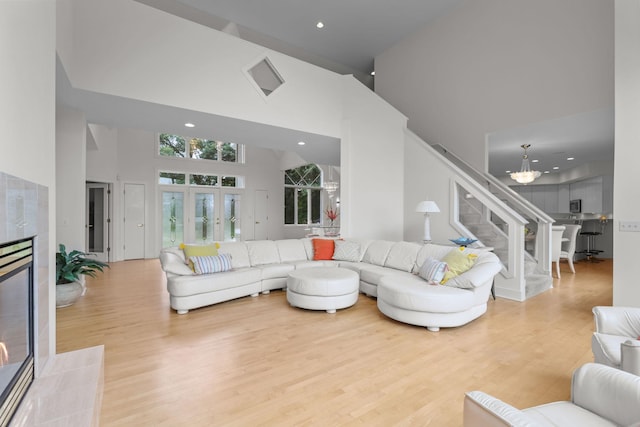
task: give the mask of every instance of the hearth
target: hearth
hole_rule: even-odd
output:
[[[34,378],[34,285],[33,238],[27,238],[0,244],[0,427],[8,426],[13,415]]]

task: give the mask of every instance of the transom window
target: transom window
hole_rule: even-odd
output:
[[[236,163],[241,163],[241,154],[244,146],[238,144],[213,140],[198,138],[191,138],[173,134],[161,133],[159,136],[159,156],[207,160]]]
[[[314,164],[309,164],[293,169],[286,170],[284,174],[284,212],[285,224],[300,225],[320,224],[321,220],[321,202],[322,180],[322,173],[319,167]]]
[[[240,176],[215,175],[194,174],[179,172],[171,172],[161,171],[159,174],[159,179],[158,183],[164,185],[191,185],[221,187],[227,187],[244,188],[244,177]]]

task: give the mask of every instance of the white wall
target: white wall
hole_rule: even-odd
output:
[[[394,239],[401,237],[403,226],[403,159],[403,130],[407,119],[351,76],[342,76],[214,30],[184,20],[130,0],[103,2],[96,0],[69,0],[73,5],[72,22],[73,46],[65,48],[60,58],[74,87],[109,94],[319,134],[341,138],[341,225],[346,236]],[[287,82],[265,100],[248,80],[242,70],[256,63],[266,54]],[[135,162],[141,158],[119,152],[118,166],[131,171],[127,179],[144,180],[150,166]],[[269,195],[279,208],[273,212],[274,222],[282,217],[281,194]],[[177,67],[165,66],[168,57],[176,64],[198,64]],[[384,221],[374,217],[371,212],[382,214]]]
[[[156,133],[137,129],[110,129],[100,126],[91,125],[92,129],[98,130],[94,135],[98,149],[87,151],[87,179],[114,183],[114,190],[112,196],[114,215],[112,219],[113,232],[112,255],[114,260],[122,260],[124,256],[122,249],[124,240],[122,223],[123,219],[122,191],[125,183],[144,184],[146,192],[145,209],[147,213],[146,229],[150,231],[146,236],[145,253],[146,258],[157,258],[161,243],[159,236],[161,219],[159,205],[160,191],[157,184],[159,171],[167,171],[209,174],[216,173],[227,175],[245,176],[245,188],[239,191],[242,195],[242,209],[243,239],[253,239],[253,226],[254,194],[256,190],[268,190],[269,199],[267,208],[269,220],[268,235],[272,240],[285,237],[283,222],[283,175],[279,168],[280,162],[279,156],[271,150],[255,147],[246,147],[245,156],[246,164],[231,164],[217,163],[201,160],[161,157],[157,155],[158,141]]]
[[[101,125],[88,124],[88,136],[92,136],[95,146],[87,145],[86,153],[87,163],[86,177],[87,181],[91,181],[109,183],[114,183],[117,179],[117,171],[118,147],[117,143],[118,137],[118,133],[117,129]]]
[[[50,0],[0,2],[0,95],[0,134],[2,134],[0,162],[0,170],[14,176],[48,187],[48,249],[48,278],[49,288],[37,291],[38,305],[48,306],[48,310],[38,312],[48,314],[37,319],[39,331],[37,369],[44,367],[49,356],[55,353],[55,271],[51,266],[55,265],[56,222],[55,155],[55,2]]]
[[[341,110],[335,101],[340,98],[339,75],[221,32],[185,20],[131,0],[70,0],[74,8],[73,47],[65,49],[65,57],[60,56],[73,87],[173,106],[325,135],[339,136]],[[267,54],[286,83],[269,97],[267,103],[242,71],[256,64]]]
[[[411,137],[407,137],[405,141],[404,166],[405,182],[414,181],[414,185],[405,185],[404,217],[405,227],[403,240],[421,242],[424,234],[424,214],[415,212],[415,208],[420,201],[427,200],[435,201],[441,212],[430,214],[430,227],[432,242],[449,244],[449,239],[459,237],[459,233],[450,225],[451,185],[449,178],[451,171],[426,150],[425,144]]]
[[[463,4],[442,18],[403,40],[377,57],[375,61],[375,91],[410,118],[408,127],[431,144],[440,143],[480,170],[486,170],[485,135],[491,132],[613,106],[613,2],[597,0],[465,0]]]
[[[351,85],[351,77],[345,77],[345,83],[343,87],[344,99],[344,116],[341,146],[341,232],[343,236],[355,238],[374,238],[392,240],[401,240],[403,231],[404,181],[404,130],[406,126],[406,119],[382,99],[370,93],[368,89],[361,85]]]
[[[638,188],[636,174],[638,166],[637,161],[640,157],[640,145],[637,140],[640,133],[640,61],[640,2],[636,0],[615,0],[616,39],[615,50],[615,100],[615,131],[616,137],[615,150],[614,197],[614,253],[615,251],[613,305],[640,306],[640,287],[637,280],[640,275],[640,265],[637,261],[637,252],[640,245],[640,232],[619,232],[619,221],[640,221],[640,193]]]
[[[58,105],[56,109],[56,183],[57,187],[56,200],[56,210],[57,224],[56,228],[57,244],[64,244],[68,250],[78,250],[85,251],[86,195],[85,187],[86,155],[86,123],[83,112]]]
[[[55,109],[55,17],[50,15],[55,12],[55,1],[37,0],[28,2],[0,2],[0,76],[0,126],[2,154],[0,158],[0,169],[9,174],[40,184],[52,187],[55,177],[54,149]],[[53,199],[54,189],[51,188],[51,206],[55,206]],[[53,211],[50,218],[56,219]]]

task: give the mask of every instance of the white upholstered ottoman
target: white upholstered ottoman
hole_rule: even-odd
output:
[[[287,300],[291,306],[313,310],[325,310],[329,313],[335,313],[337,309],[346,308],[356,304],[359,293],[359,275],[355,272],[347,269],[335,267],[316,267],[297,270],[290,273],[287,279]]]

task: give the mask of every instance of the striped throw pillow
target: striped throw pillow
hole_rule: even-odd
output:
[[[231,260],[231,255],[227,254],[221,254],[216,256],[191,256],[189,259],[193,264],[195,274],[207,274],[228,271],[232,269]]]
[[[431,284],[438,284],[444,278],[445,274],[448,270],[447,263],[439,261],[436,259],[431,257],[427,257],[421,267],[418,273],[419,276]]]

